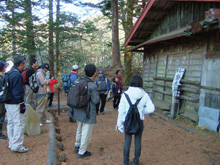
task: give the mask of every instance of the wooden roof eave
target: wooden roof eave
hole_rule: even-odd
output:
[[[129,43],[136,32],[138,28],[142,22],[145,18],[148,13],[153,5],[154,5],[155,1],[156,2],[160,0],[149,0],[143,10],[138,19],[131,30],[131,31],[128,37],[125,42],[125,46],[129,45]],[[220,2],[220,0],[166,0],[164,1],[173,2],[184,2],[188,1],[197,2]]]
[[[169,40],[185,36],[189,36],[188,35],[185,31],[191,27],[189,26],[182,28],[166,34],[161,35],[152,39],[146,41],[128,50],[124,51],[124,53],[129,52],[139,52],[141,51],[137,49],[147,46],[145,45],[150,45],[160,42]]]
[[[133,36],[139,26],[143,20],[150,9],[156,0],[149,0],[143,10],[140,16],[133,27],[131,31],[131,32],[126,40],[125,45],[128,45],[129,42]]]

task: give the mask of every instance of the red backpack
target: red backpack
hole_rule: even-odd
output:
[[[25,69],[22,73],[23,80],[24,84],[27,84],[27,75],[26,77],[27,73],[27,70],[29,69]]]

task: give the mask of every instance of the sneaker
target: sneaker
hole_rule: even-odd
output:
[[[0,140],[6,140],[7,138],[3,133],[0,137]]]
[[[42,123],[47,124],[51,122],[50,120],[45,120],[47,121],[43,121]]]
[[[87,151],[83,154],[78,154],[78,157],[76,158],[81,158],[88,157],[92,155],[91,152]]]
[[[12,150],[12,151],[20,153],[23,153],[28,151],[28,148],[27,148],[23,146],[20,147],[16,150]]]
[[[69,122],[73,122],[73,120],[70,116],[69,118]]]
[[[43,126],[42,122],[41,124],[40,122],[40,127]]]
[[[75,120],[70,117],[69,118],[69,122],[76,122],[76,120]]]
[[[78,153],[79,152],[79,148],[81,147],[75,147],[75,153]]]

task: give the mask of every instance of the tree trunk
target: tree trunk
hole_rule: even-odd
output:
[[[146,4],[148,1],[149,0],[142,0],[142,8],[144,8]]]
[[[50,73],[53,74],[54,74],[54,57],[53,42],[53,0],[49,0],[49,57]]]
[[[118,0],[112,0],[112,65],[114,66],[116,65],[121,66],[120,52],[119,47],[119,38],[118,21]]]
[[[133,54],[132,52],[128,52],[124,54],[124,65],[125,71],[124,84],[127,85],[129,84],[131,76],[132,76],[132,64]],[[133,25],[133,8],[134,10],[133,6],[134,2],[133,0],[128,0],[127,3],[128,12],[127,13],[127,18],[124,25],[125,35],[126,40],[128,36]],[[125,51],[130,49],[130,46],[126,46],[125,49]]]
[[[32,15],[32,11],[31,0],[25,0],[25,5],[26,21],[26,31],[27,41],[26,45],[27,47],[28,61],[30,62],[31,59],[36,58],[35,53],[36,53],[35,50],[36,50],[35,46],[34,37],[33,26]]]
[[[56,68],[57,76],[59,77],[61,76],[60,71],[60,62],[61,58],[60,53],[60,37],[59,26],[60,22],[59,22],[60,6],[60,0],[57,0],[57,8],[56,23]]]
[[[16,31],[15,26],[16,28],[15,21],[12,21],[12,43],[13,53],[12,51],[13,57],[15,56],[17,51],[16,40],[17,39],[16,36]],[[15,19],[14,7],[13,6],[11,11],[12,13],[12,20],[16,20]]]

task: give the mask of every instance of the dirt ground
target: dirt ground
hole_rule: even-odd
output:
[[[145,165],[149,164],[158,165],[205,165],[210,164],[216,165],[220,164],[220,134],[208,131],[197,130],[194,124],[183,119],[175,120],[168,120],[166,121],[155,115],[151,115],[146,117],[144,124],[145,126],[142,138],[142,151],[140,159],[140,165]],[[74,147],[76,127],[76,123],[69,123],[66,111],[61,112],[61,114],[57,116],[59,120],[59,128],[61,129],[62,141],[65,147],[64,151],[58,151],[58,154],[65,153],[67,158],[65,164],[71,165],[75,164],[80,165],[119,165],[123,164],[123,151],[124,135],[116,131],[115,128],[117,117],[117,111],[113,110],[111,99],[106,106],[106,111],[104,115],[100,114],[97,117],[97,124],[95,124],[91,141],[87,150],[92,152],[92,156],[87,158],[79,159],[77,158],[77,154],[74,153]],[[8,140],[0,140],[0,164],[3,165],[41,165],[46,163],[49,137],[49,124],[44,124],[41,128],[41,135],[28,137],[25,134],[24,145],[30,149],[27,153],[14,153],[7,148],[8,144]],[[134,150],[134,146],[132,142],[130,154],[130,159],[133,160]],[[157,114],[162,114],[158,109]],[[182,128],[186,128],[192,132],[190,132]]]
[[[207,131],[197,129],[195,124],[184,119],[172,120],[163,120],[160,116],[164,116],[160,110],[156,110],[156,114],[146,116],[144,123],[145,126],[142,138],[142,150],[140,158],[140,165],[220,165],[220,134],[218,133]],[[77,155],[74,151],[75,136],[77,125],[76,123],[70,123],[68,120],[67,111],[62,111],[60,115],[56,115],[59,120],[59,128],[61,129],[62,141],[64,145],[64,151],[58,151],[58,155],[62,153],[66,154],[66,162],[61,164],[76,165],[123,165],[123,153],[124,135],[116,131],[115,132],[115,127],[117,119],[117,111],[113,110],[112,103],[111,100],[107,102],[104,115],[99,114],[97,117],[97,123],[94,127],[91,141],[88,147],[88,151],[92,152],[92,156],[87,158],[77,159]],[[29,148],[28,153],[17,153],[13,152],[8,149],[8,140],[0,140],[0,165],[41,165],[46,164],[48,147],[49,133],[49,124],[44,124],[41,128],[41,134],[36,136],[25,136],[24,141],[24,146]],[[116,68],[107,68],[105,72],[110,81],[114,75]],[[61,91],[61,105],[66,105],[66,94]],[[134,153],[134,145],[132,141],[130,153],[130,161],[132,161]],[[53,104],[57,104],[57,94],[56,92]],[[5,136],[7,133],[5,130],[4,132]]]

